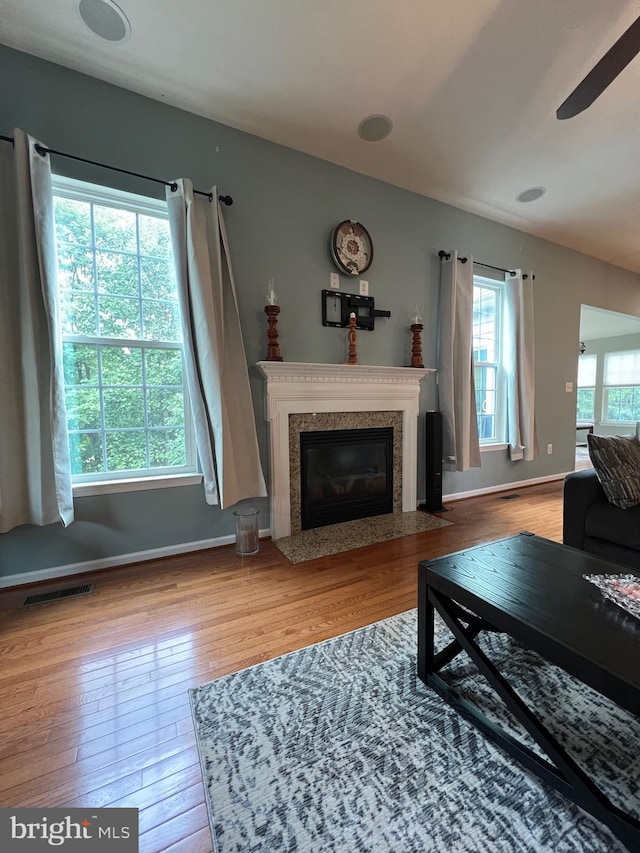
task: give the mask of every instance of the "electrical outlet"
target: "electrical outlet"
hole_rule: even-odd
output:
[[[330,287],[334,289],[339,289],[340,285],[339,279],[339,275],[336,273],[331,273],[330,276]]]
[[[573,392],[573,382],[569,381],[568,380],[565,384],[565,390],[568,394],[569,393]]]
[[[360,280],[359,285],[360,288],[358,293],[362,296],[369,296],[369,282],[366,280]]]
[[[551,455],[553,451],[553,446],[550,442],[547,446],[547,451],[548,455]]]

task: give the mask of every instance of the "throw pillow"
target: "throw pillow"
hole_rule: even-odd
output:
[[[640,503],[640,443],[635,436],[612,436],[606,437],[589,434],[587,438],[590,458],[607,499],[616,506],[622,509],[630,508]]]

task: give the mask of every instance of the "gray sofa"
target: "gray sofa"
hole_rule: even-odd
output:
[[[563,505],[563,543],[640,570],[640,505],[627,509],[619,509],[607,499],[594,469],[585,469],[569,473],[564,482]]]

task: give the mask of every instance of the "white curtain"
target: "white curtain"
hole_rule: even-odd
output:
[[[507,394],[507,430],[510,460],[515,461],[531,461],[539,454],[535,423],[535,363],[534,338],[533,274],[523,275],[521,270],[515,270],[513,275],[507,272],[505,289],[504,312],[505,333],[504,360]]]
[[[439,406],[443,419],[443,457],[448,462],[455,462],[455,470],[462,471],[481,466],[476,408],[473,354],[473,261],[470,256],[465,264],[459,261],[457,251],[452,251],[442,260],[439,317],[439,349],[438,372]]]
[[[204,477],[205,496],[208,503],[228,507],[243,499],[267,495],[259,454],[248,374],[228,244],[216,187],[212,187],[213,203],[204,196],[195,196],[189,179],[180,179],[175,193],[167,187],[167,200],[183,333],[185,366],[199,455]]]
[[[60,328],[57,313],[57,260],[49,157],[36,151],[37,141],[16,128],[14,132],[14,146],[0,141],[0,533],[23,524],[44,525],[60,521],[67,526],[74,519],[62,366]]]

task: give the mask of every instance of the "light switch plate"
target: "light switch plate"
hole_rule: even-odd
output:
[[[565,384],[565,390],[568,394],[569,393],[573,392],[573,382],[567,381]]]

